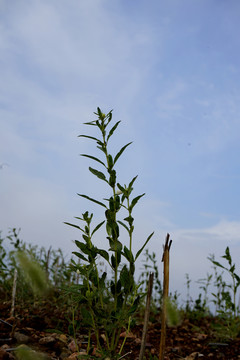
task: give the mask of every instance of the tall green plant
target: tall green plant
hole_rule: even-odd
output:
[[[135,268],[135,262],[154,233],[150,234],[144,244],[134,256],[132,248],[134,225],[133,210],[138,201],[144,194],[132,198],[133,185],[137,177],[133,178],[127,186],[117,182],[117,175],[115,166],[120,157],[131,142],[127,143],[114,156],[109,153],[109,142],[121,121],[116,122],[109,130],[109,125],[112,120],[112,110],[106,115],[97,107],[97,120],[92,121],[84,124],[96,127],[101,137],[96,137],[88,135],[79,135],[79,137],[89,139],[94,141],[103,158],[99,158],[86,154],[80,154],[92,160],[102,167],[103,171],[89,167],[90,172],[108,185],[111,191],[111,196],[100,201],[83,194],[78,195],[100,206],[104,210],[105,219],[92,229],[93,214],[83,213],[81,217],[77,217],[83,224],[82,226],[66,223],[80,230],[82,234],[82,241],[74,241],[79,250],[73,253],[81,260],[80,265],[72,260],[72,267],[80,273],[82,281],[77,287],[77,293],[74,285],[74,292],[81,307],[82,316],[86,326],[96,334],[97,350],[102,354],[107,354],[113,358],[120,356],[124,342],[116,356],[116,351],[118,347],[120,335],[123,329],[129,330],[132,316],[138,307],[140,299],[140,292],[134,280]],[[98,248],[93,242],[93,235],[105,224],[106,228],[106,238],[108,242],[108,251]],[[107,277],[106,272],[101,273],[97,261],[98,257],[103,258],[111,268],[113,275],[111,281]],[[125,229],[128,235],[129,240],[128,247],[120,241],[120,227]],[[123,211],[127,212],[123,220],[118,216]],[[101,343],[100,336],[104,332],[105,344]],[[88,353],[91,354],[89,341]]]

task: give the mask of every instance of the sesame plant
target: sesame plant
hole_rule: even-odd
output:
[[[73,253],[82,261],[78,264],[72,259],[72,269],[80,273],[81,282],[70,289],[80,307],[83,322],[89,330],[88,359],[91,358],[92,349],[90,341],[92,331],[96,337],[98,356],[104,357],[109,356],[112,360],[120,357],[126,338],[120,343],[120,335],[125,329],[126,333],[130,330],[132,317],[140,303],[140,291],[134,280],[135,268],[135,263],[152,236],[152,232],[134,256],[132,245],[134,226],[133,209],[139,200],[144,194],[132,198],[133,185],[136,180],[136,176],[126,185],[122,185],[117,181],[116,164],[122,154],[131,143],[124,145],[114,157],[109,151],[109,143],[120,122],[119,120],[109,129],[112,119],[112,110],[106,115],[97,107],[96,120],[84,124],[95,128],[101,136],[97,137],[90,135],[79,135],[79,137],[89,139],[95,142],[102,157],[99,158],[88,154],[80,154],[101,166],[102,171],[89,166],[89,171],[101,181],[105,182],[111,193],[110,197],[98,200],[83,194],[77,194],[82,198],[86,199],[101,207],[106,218],[93,228],[93,214],[87,211],[77,218],[82,224],[81,226],[70,223],[65,223],[78,229],[82,235],[82,240],[75,241],[78,250]],[[109,251],[95,246],[93,238],[104,223],[106,231],[106,245]],[[110,280],[106,271],[102,272],[98,264],[99,259],[104,260],[112,271]],[[120,238],[120,230],[126,231],[128,238],[128,244],[124,245]]]

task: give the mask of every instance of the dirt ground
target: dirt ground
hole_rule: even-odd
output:
[[[14,317],[10,318],[10,303],[0,301],[0,360],[16,359],[15,354],[15,350],[17,346],[24,344],[33,349],[41,352],[46,355],[42,359],[81,359],[81,354],[84,354],[87,346],[87,330],[81,327],[81,323],[77,331],[77,349],[72,334],[70,315],[68,309],[59,311],[59,307],[51,303],[36,304],[32,306],[20,307],[16,305]],[[187,360],[200,359],[220,359],[233,360],[240,359],[240,328],[238,337],[234,339],[218,339],[212,329],[212,324],[217,323],[217,319],[210,317],[196,320],[183,319],[179,326],[167,329],[165,360],[176,359],[174,360],[183,359]],[[139,356],[142,335],[143,323],[139,320],[136,326],[132,330],[128,337],[122,353],[122,359],[131,360],[137,360]],[[145,353],[146,359],[151,359],[154,355],[158,356],[159,350],[161,330],[161,325],[156,316],[152,316],[148,328],[146,348]],[[94,334],[92,334],[92,345],[94,349],[95,341]],[[123,332],[121,342],[124,336]],[[104,336],[102,340],[104,344]]]

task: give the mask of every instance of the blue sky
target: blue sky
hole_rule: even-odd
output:
[[[134,175],[139,175],[134,194],[146,193],[135,212],[136,221],[135,250],[141,245],[150,232],[156,231],[148,250],[157,252],[160,260],[165,236],[168,231],[174,241],[171,251],[171,282],[173,290],[183,291],[185,272],[194,280],[204,277],[211,267],[206,257],[211,253],[221,256],[228,245],[235,261],[239,264],[240,244],[240,218],[239,195],[240,165],[240,74],[239,19],[240,3],[236,0],[126,1],[89,0],[51,1],[47,0],[17,1],[0,0],[0,162],[9,164],[0,168],[0,228],[5,235],[11,227],[22,227],[21,235],[25,241],[45,246],[60,247],[69,255],[75,248],[71,241],[80,235],[62,223],[89,209],[95,212],[96,221],[103,218],[100,211],[77,196],[79,192],[102,199],[108,190],[88,172],[89,160],[79,157],[80,153],[97,154],[93,143],[76,137],[90,130],[82,123],[95,119],[93,113],[98,105],[105,113],[114,108],[113,120],[123,120],[112,144],[113,153],[129,141],[134,142],[122,157],[117,168],[122,183],[128,183]]]

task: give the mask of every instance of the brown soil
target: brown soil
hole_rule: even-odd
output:
[[[25,342],[30,347],[46,354],[48,359],[77,359],[76,354],[77,354],[71,334],[71,324],[68,320],[71,316],[67,309],[64,310],[55,304],[46,302],[39,304],[29,305],[24,308],[16,306],[15,313],[15,317],[10,318],[10,303],[6,302],[0,302],[0,318],[13,326],[0,321],[0,359],[15,359],[14,350],[19,344]],[[220,359],[233,360],[240,359],[240,328],[238,337],[234,339],[219,339],[213,331],[212,324],[217,323],[218,319],[205,317],[197,320],[184,319],[180,325],[174,328],[167,328],[167,334],[165,355],[164,360],[175,359],[184,359],[188,360],[197,359]],[[128,337],[122,353],[124,360],[138,360],[140,350],[143,324],[140,320],[132,330]],[[152,359],[154,354],[158,357],[161,330],[161,325],[157,318],[151,317],[152,322],[149,322],[145,355],[147,359]],[[80,351],[84,352],[86,348],[87,333],[85,328],[79,328],[77,331],[77,339]],[[94,348],[95,343],[94,334],[92,336],[92,344]]]

